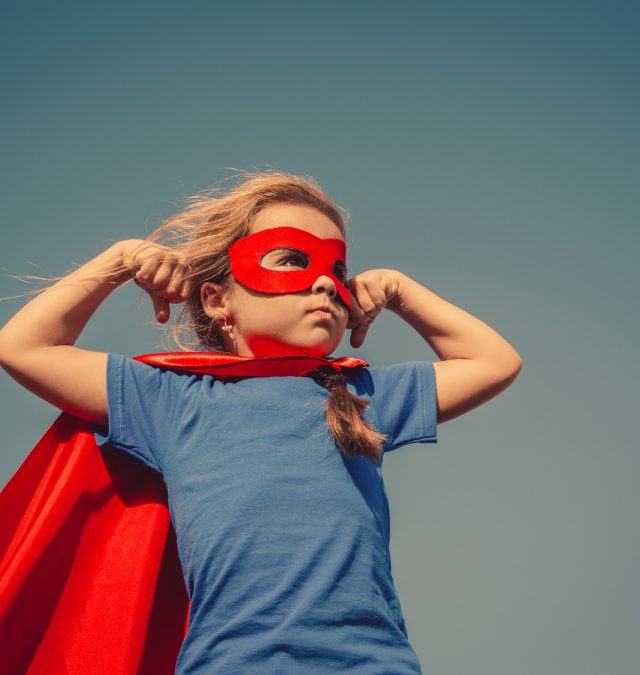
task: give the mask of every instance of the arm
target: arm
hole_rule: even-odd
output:
[[[141,240],[127,240],[115,244],[35,297],[13,316],[0,332],[0,365],[18,382],[37,395],[61,409],[84,419],[106,425],[108,421],[106,382],[107,353],[76,348],[74,344],[84,327],[101,303],[117,288],[135,276],[136,282],[152,296],[158,321],[166,321],[169,315],[168,302],[182,301],[185,289],[179,259],[170,249]]]
[[[522,366],[521,358],[513,347],[498,333],[482,321],[440,297],[401,272],[390,270],[371,270],[353,278],[349,284],[358,305],[350,318],[349,325],[352,329],[351,343],[355,348],[361,345],[369,325],[382,308],[386,307],[411,325],[432,348],[442,361],[434,362],[437,387],[438,409],[438,423],[442,423],[465,413],[493,398],[505,389],[515,380]]]

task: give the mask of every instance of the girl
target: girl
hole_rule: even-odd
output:
[[[322,673],[348,671],[363,673],[420,673],[420,664],[410,644],[391,572],[388,505],[381,472],[383,453],[413,442],[437,442],[437,424],[463,414],[503,391],[518,374],[522,361],[509,343],[485,323],[442,299],[398,270],[374,269],[347,278],[345,228],[340,209],[311,178],[272,171],[251,173],[223,196],[200,195],[146,239],[120,241],[31,300],[0,331],[0,362],[8,373],[27,388],[68,413],[98,425],[95,437],[99,445],[123,451],[162,476],[167,492],[190,609],[188,630],[176,661],[177,673]],[[121,355],[78,349],[74,344],[93,312],[114,289],[132,279],[150,295],[158,323],[169,321],[170,304],[185,304],[172,332],[180,349],[189,350],[181,335],[191,330],[199,352],[229,354],[238,363],[277,365],[285,370],[241,372],[225,378],[183,370],[168,358],[166,367],[157,367]],[[375,317],[385,308],[409,323],[441,359],[370,368],[358,360],[329,358],[349,328],[352,348],[360,348]]]

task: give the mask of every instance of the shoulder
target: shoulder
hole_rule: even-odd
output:
[[[379,430],[388,436],[385,446],[385,452],[409,443],[420,442],[437,443],[437,397],[434,364],[430,361],[409,361],[394,364],[358,369],[348,377],[348,382],[354,393],[370,401],[371,414],[375,416]]]
[[[170,397],[188,389],[193,385],[206,379],[213,381],[214,377],[210,376],[172,369],[142,362],[133,357],[115,353],[108,353],[107,362],[107,374],[109,386],[122,388],[130,393],[135,391],[142,395],[161,398]]]
[[[409,361],[378,366],[359,367],[345,372],[346,381],[355,391],[358,395],[363,396],[373,397],[391,389],[404,389],[418,386],[435,384],[435,371],[433,361]]]

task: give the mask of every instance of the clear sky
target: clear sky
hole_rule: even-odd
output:
[[[10,274],[59,275],[120,239],[145,236],[189,196],[240,169],[279,169],[313,176],[349,214],[350,273],[376,267],[399,269],[449,301],[487,322],[515,346],[525,364],[518,379],[506,392],[472,412],[440,426],[438,444],[409,445],[385,456],[384,475],[391,506],[393,570],[411,642],[428,675],[636,675],[640,626],[640,462],[635,421],[639,401],[638,226],[638,11],[632,3],[581,0],[402,2],[360,1],[155,2],[4,3],[0,31],[3,103],[1,110],[3,241],[0,251],[0,296],[16,295],[25,289]],[[97,312],[78,342],[81,347],[132,355],[159,350],[161,336],[144,293],[131,284],[117,291]],[[4,449],[0,456],[0,484],[5,484],[58,413],[0,372]],[[359,351],[345,341],[336,354],[360,356],[375,364],[438,358],[428,345],[394,314],[382,313]],[[6,322],[23,301],[0,301],[0,322]]]

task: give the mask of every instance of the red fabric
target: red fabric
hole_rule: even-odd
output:
[[[98,448],[94,436],[97,426],[64,413],[58,417],[0,493],[0,673],[36,675],[102,673],[125,675],[159,675],[174,673],[177,656],[186,633],[189,605],[167,503],[166,489],[161,476],[125,454],[111,448]],[[212,353],[177,353],[140,355],[135,359],[152,365],[224,377],[243,376],[304,375],[324,364],[337,369],[369,365],[357,358],[323,359],[300,357],[257,359]]]
[[[243,284],[256,291],[268,293],[296,292],[310,288],[319,276],[326,275],[334,281],[338,294],[350,311],[351,301],[348,287],[335,275],[334,268],[336,262],[341,261],[346,266],[346,246],[343,240],[335,238],[321,239],[299,228],[287,227],[276,227],[256,232],[241,238],[229,247],[229,253],[232,272],[235,278]],[[260,265],[260,261],[267,252],[282,248],[295,249],[307,254],[310,264],[304,269],[287,271],[267,269]]]

